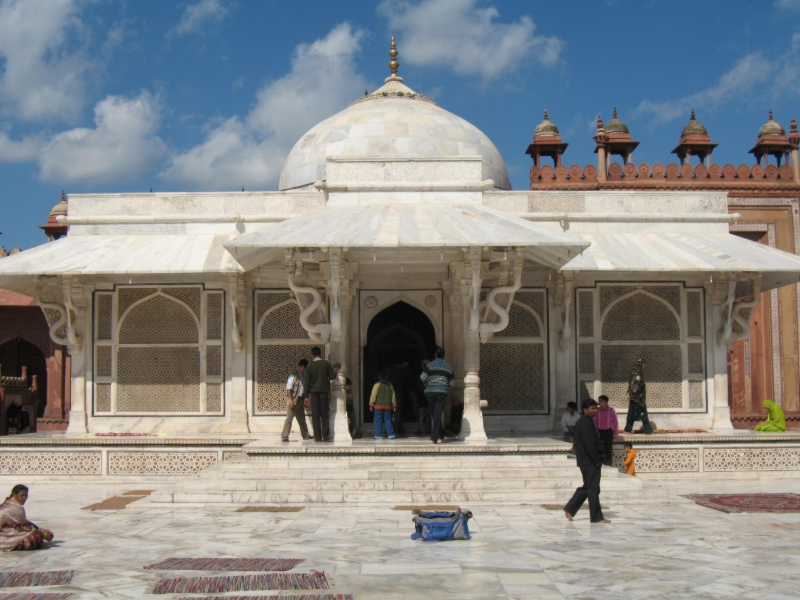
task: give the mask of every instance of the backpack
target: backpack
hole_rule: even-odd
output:
[[[470,511],[460,510],[456,512],[421,512],[412,519],[416,528],[416,532],[410,536],[414,540],[420,539],[424,541],[447,541],[464,539],[468,540],[471,538],[468,526],[468,520],[473,517]]]

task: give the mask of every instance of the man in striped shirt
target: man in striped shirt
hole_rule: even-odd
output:
[[[445,350],[437,347],[435,351],[435,359],[427,364],[420,377],[425,386],[425,393],[433,420],[431,431],[431,444],[442,443],[444,439],[444,429],[442,423],[442,416],[448,396],[449,389],[454,383],[454,372],[451,366],[444,361]]]
[[[604,464],[611,466],[612,462],[613,439],[619,435],[618,417],[614,409],[608,405],[608,396],[602,395],[598,397],[599,406],[594,421],[603,444],[605,453]]]

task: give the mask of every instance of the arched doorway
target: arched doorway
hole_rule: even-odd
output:
[[[35,405],[35,414],[32,420],[32,431],[35,424],[35,419],[43,416],[47,401],[47,367],[45,355],[36,345],[22,338],[15,338],[0,345],[0,370],[4,376],[21,377],[23,366],[27,371],[27,386],[30,387],[35,375],[37,380],[37,391],[30,397],[30,404]],[[2,409],[4,412],[7,407],[3,405]]]
[[[395,387],[398,398],[399,421],[407,423],[416,422],[417,409],[415,405],[421,397],[422,391],[419,378],[422,360],[432,358],[436,345],[435,330],[429,318],[420,310],[404,302],[400,301],[388,307],[376,315],[369,324],[367,336],[367,344],[364,348],[362,399],[365,422],[372,422],[372,414],[369,409],[370,393],[380,370],[390,369],[390,379]],[[400,367],[404,363],[408,364],[404,367]]]

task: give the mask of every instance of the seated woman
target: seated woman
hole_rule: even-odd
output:
[[[765,410],[769,411],[769,415],[766,421],[757,425],[755,428],[756,431],[776,432],[781,432],[786,430],[786,423],[784,413],[780,407],[771,400],[764,400],[762,406]]]
[[[0,506],[0,550],[4,551],[21,550],[35,550],[40,548],[44,541],[52,541],[54,537],[51,531],[40,528],[28,520],[23,506],[28,498],[28,488],[23,485],[15,485],[10,495]]]

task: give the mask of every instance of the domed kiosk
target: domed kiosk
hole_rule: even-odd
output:
[[[379,89],[356,100],[349,107],[316,125],[298,140],[287,159],[281,175],[279,189],[284,190],[294,189],[327,180],[327,158],[379,158],[398,157],[424,159],[438,157],[469,157],[480,156],[483,180],[492,180],[498,189],[511,189],[506,168],[499,153],[487,136],[472,124],[438,106],[433,100],[410,89],[397,74],[396,48],[393,40],[392,51],[391,74]]]

